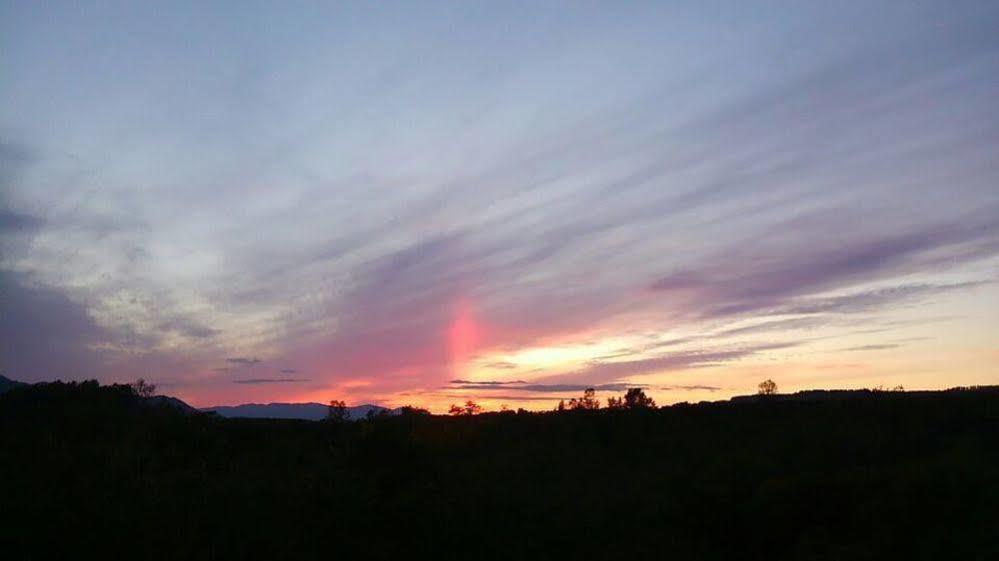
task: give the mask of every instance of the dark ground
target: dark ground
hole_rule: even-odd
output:
[[[153,559],[383,559],[398,558],[617,559],[636,557],[659,559],[999,559],[999,392],[995,389],[921,393],[861,392],[811,399],[768,399],[639,410],[526,414],[490,414],[464,418],[411,415],[350,423],[224,419],[149,406],[124,387],[86,383],[21,386],[0,395],[0,556],[9,560],[46,558]]]

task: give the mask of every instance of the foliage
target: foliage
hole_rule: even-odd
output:
[[[871,389],[875,392],[900,392],[904,391],[904,386],[898,385],[886,388],[884,385],[879,385]]]
[[[595,410],[600,408],[600,403],[599,399],[595,398],[595,388],[586,388],[581,398],[571,398],[568,404],[568,408],[572,410]]]
[[[130,386],[135,395],[144,398],[152,397],[156,391],[156,385],[148,383],[142,378],[140,378],[133,382]]]
[[[399,412],[400,416],[428,416],[431,414],[429,410],[413,406],[402,406]]]
[[[758,386],[758,394],[767,396],[771,395],[775,395],[777,392],[777,385],[772,379],[768,379],[761,382]]]
[[[342,422],[348,420],[348,413],[345,401],[333,399],[329,402],[327,418],[329,421],[336,422]]]
[[[627,390],[623,400],[624,407],[631,409],[654,409],[656,405],[655,401],[650,397],[645,394],[643,389],[639,388],[631,388]]]
[[[460,416],[465,415],[469,416],[481,413],[484,409],[473,401],[469,400],[462,406],[459,406],[454,404],[450,405],[449,414],[453,416]]]

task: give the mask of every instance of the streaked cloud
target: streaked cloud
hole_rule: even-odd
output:
[[[709,10],[700,5],[538,5],[526,10],[398,6],[392,17],[366,6],[328,6],[291,14],[267,6],[234,14],[223,7],[75,11],[1,8],[0,32],[5,38],[5,87],[0,94],[0,271],[5,373],[30,380],[93,377],[118,381],[142,376],[213,404],[265,398],[325,401],[322,392],[366,400],[449,399],[448,392],[533,399],[590,386],[615,391],[638,384],[652,392],[738,392],[777,372],[806,383],[863,383],[854,370],[929,372],[903,381],[907,387],[935,379],[946,385],[981,383],[990,366],[975,349],[995,347],[999,238],[997,67],[999,8],[985,1],[947,5],[894,3],[760,7],[725,1]],[[886,349],[942,323],[939,335],[887,367],[877,352],[834,359],[846,349]],[[229,372],[263,372],[264,367],[281,375],[308,374],[308,388],[277,378],[230,379]],[[281,17],[289,33],[243,33]],[[827,364],[852,364],[865,362],[837,379]]]
[[[842,350],[849,352],[862,351],[869,351],[886,350],[893,349],[897,348],[901,346],[900,344],[890,343],[892,344],[874,344],[851,347]]]
[[[224,359],[229,363],[241,366],[251,366],[259,364],[263,362],[262,360],[254,357],[232,357]]]
[[[251,385],[264,384],[300,383],[312,381],[308,378],[291,379],[293,378],[253,378],[251,379],[243,379],[233,380],[232,383],[237,384]]]

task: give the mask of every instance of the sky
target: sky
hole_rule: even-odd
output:
[[[784,390],[894,386],[917,390],[999,382],[999,2],[759,2],[702,0],[687,2],[268,2],[5,2],[0,5],[0,374],[23,381],[96,379],[109,384],[142,378],[196,406],[283,401],[413,404],[439,412],[470,398],[494,408],[546,409],[593,386],[601,399],[640,386],[661,404],[721,399],[752,392],[767,377]]]

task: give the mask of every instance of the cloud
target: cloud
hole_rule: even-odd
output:
[[[297,373],[297,369],[292,369],[288,368],[290,369],[280,369],[279,372],[285,374],[292,374]]]
[[[480,395],[470,394],[461,396],[450,394],[442,396],[443,397],[458,400],[472,399],[472,400],[484,398],[491,400],[529,401],[548,402],[554,402],[562,399],[567,400],[571,398],[570,396],[561,396],[557,395],[545,396],[521,395],[509,394],[498,394]]]
[[[227,362],[241,366],[251,366],[262,363],[263,361],[257,358],[253,357],[234,357],[230,358],[226,358],[226,363]]]
[[[591,388],[597,391],[623,391],[635,387],[643,388],[648,386],[641,384],[600,384],[594,385],[566,383],[562,384],[535,384],[523,382],[504,383],[500,384],[484,382],[476,383],[463,383],[450,386],[448,389],[471,390],[512,390],[528,392],[556,392],[581,391]]]
[[[26,144],[0,138],[0,191],[0,195],[11,192],[29,166],[38,159],[37,151]],[[0,133],[7,132],[0,129]]]
[[[300,378],[296,379],[288,378],[254,378],[252,379],[245,379],[233,380],[232,383],[246,385],[269,384],[292,383],[310,382],[311,378]]]
[[[762,352],[791,348],[798,345],[798,342],[783,342],[781,343],[765,343],[722,349],[693,350],[676,352],[653,358],[630,361],[595,363],[575,372],[543,377],[549,383],[558,383],[570,380],[583,384],[605,384],[616,383],[623,378],[654,373],[666,373],[714,366],[739,360]]]
[[[520,392],[531,392],[540,393],[581,392],[588,389],[593,389],[599,392],[623,392],[633,388],[639,388],[646,389],[652,387],[648,384],[626,383],[594,384],[577,383],[549,384],[542,384],[520,383],[520,385],[504,385],[500,386],[481,383],[456,384],[446,389],[464,390],[514,390]],[[693,385],[671,385],[658,387],[658,389],[673,391],[718,391],[722,389],[718,386],[699,384]],[[494,394],[490,393],[483,396],[492,399],[499,398]],[[524,398],[522,396],[510,395],[506,398],[513,399]]]
[[[643,329],[692,334],[610,354],[576,372],[529,382],[538,386],[622,384],[630,376],[714,366],[778,348],[730,346],[719,339],[842,326],[840,314],[889,314],[896,306],[986,286],[952,282],[970,265],[998,254],[994,75],[996,10],[948,7],[923,10],[827,11],[812,6],[800,15],[857,32],[843,41],[782,26],[776,14],[760,13],[760,30],[720,42],[674,41],[685,19],[637,18],[607,36],[612,49],[592,58],[592,37],[569,28],[554,41],[543,26],[512,27],[485,74],[474,56],[453,49],[388,60],[372,50],[334,81],[323,67],[344,53],[309,58],[304,42],[284,45],[303,65],[288,82],[264,60],[229,60],[229,69],[249,65],[277,80],[265,88],[238,77],[230,89],[191,83],[190,95],[166,103],[123,96],[101,113],[102,128],[130,130],[125,166],[120,146],[101,137],[81,154],[77,138],[93,138],[94,112],[67,112],[58,131],[38,124],[30,103],[12,98],[10,117],[45,149],[0,141],[0,237],[32,240],[2,257],[30,275],[34,289],[64,297],[25,300],[55,323],[45,327],[20,308],[8,328],[40,365],[45,344],[84,370],[112,355],[138,372],[136,354],[167,345],[176,355],[238,367],[291,363],[328,383],[359,378],[383,393],[442,385],[465,374],[462,355],[537,347],[641,324]],[[95,99],[102,86],[52,71],[43,77],[49,92],[81,91],[74,99]],[[467,352],[455,348],[452,326],[460,312],[470,316],[476,341]],[[22,45],[13,44],[11,74],[46,63],[46,53],[24,58]],[[224,107],[212,127],[186,119],[201,107]],[[767,63],[792,37],[805,46],[775,68]],[[705,347],[645,359],[606,362],[676,348],[683,342]],[[622,84],[621,88],[588,88],[593,94],[563,103],[584,84]],[[127,67],[138,50],[118,49],[111,62]],[[23,286],[6,291],[2,305],[17,308]],[[123,107],[167,107],[142,114],[143,127]],[[405,18],[413,33],[438,36],[415,18]],[[61,342],[31,341],[47,330],[67,335]],[[183,147],[184,157],[163,159],[163,146]],[[659,68],[636,82],[628,68]],[[470,21],[468,29],[490,31],[494,22]],[[94,61],[82,57],[78,74],[87,77]],[[249,356],[224,359],[227,348]],[[203,63],[181,58],[177,68]],[[503,360],[487,367],[513,369]],[[896,288],[869,290],[872,282]],[[251,110],[263,102],[275,111]]]
[[[900,344],[872,344],[868,345],[865,345],[847,348],[842,350],[848,352],[863,351],[871,351],[892,349],[897,348],[901,346]]]
[[[970,281],[966,282],[946,284],[916,283],[904,284],[892,287],[863,291],[835,297],[818,297],[798,300],[792,303],[774,310],[774,313],[787,314],[849,314],[867,312],[902,302],[915,301],[955,291],[979,287],[985,285],[992,284],[992,281]]]
[[[972,286],[970,282],[947,287],[940,285],[917,285],[813,302],[795,302],[825,292],[902,275],[933,270],[945,262],[953,265],[959,262],[979,259],[999,253],[999,221],[991,217],[999,215],[997,207],[986,213],[972,213],[959,223],[924,226],[899,234],[857,236],[835,243],[816,243],[779,249],[767,245],[781,245],[785,230],[793,231],[807,239],[821,239],[819,232],[806,230],[831,227],[823,219],[815,219],[809,226],[797,220],[773,231],[770,238],[759,238],[753,247],[733,246],[706,261],[699,269],[670,274],[655,281],[650,288],[655,292],[684,299],[689,310],[700,316],[719,318],[777,309],[787,313],[797,313],[868,308],[908,295],[925,294]]]
[[[39,218],[35,216],[20,213],[7,209],[0,208],[0,235],[25,232],[36,230],[43,225],[43,221]]]
[[[449,381],[450,384],[474,384],[490,386],[516,385],[528,383],[521,380],[509,381],[474,381],[459,379],[454,379]]]
[[[445,389],[470,390],[512,390],[526,392],[579,392],[591,388],[597,391],[626,391],[632,388],[650,388],[649,384],[633,383],[618,383],[596,384],[577,383],[541,384],[519,381],[505,382],[485,381],[475,382],[464,380],[452,380],[451,385]],[[699,390],[718,391],[721,387],[704,385],[672,385],[659,388],[665,390],[686,390],[690,391]]]
[[[113,334],[96,323],[83,307],[58,289],[34,282],[27,275],[0,270],[0,345],[0,367],[6,375],[22,380],[32,382],[59,378],[79,380],[103,375],[101,354],[93,350],[113,341]]]
[[[721,387],[708,385],[694,384],[696,385],[674,385],[661,387],[660,389],[674,391],[680,390],[681,391],[710,391],[712,392],[721,390]]]
[[[158,326],[161,331],[171,331],[192,339],[206,339],[216,336],[219,332],[218,330],[208,327],[190,318],[178,317],[174,317],[162,323]]]
[[[491,362],[484,365],[488,368],[499,369],[514,369],[518,368],[518,365],[514,363],[506,361],[497,361]]]
[[[716,332],[709,336],[711,338],[719,338],[762,333],[796,331],[814,329],[828,324],[830,320],[827,318],[805,317],[806,318],[794,318],[768,321],[746,326],[726,329]]]
[[[591,388],[597,391],[625,391],[631,388],[644,388],[648,386],[641,384],[629,384],[619,383],[590,385],[586,384],[574,384],[569,383],[565,384],[528,384],[518,389],[526,391],[541,392],[557,392],[570,391],[579,392]]]

